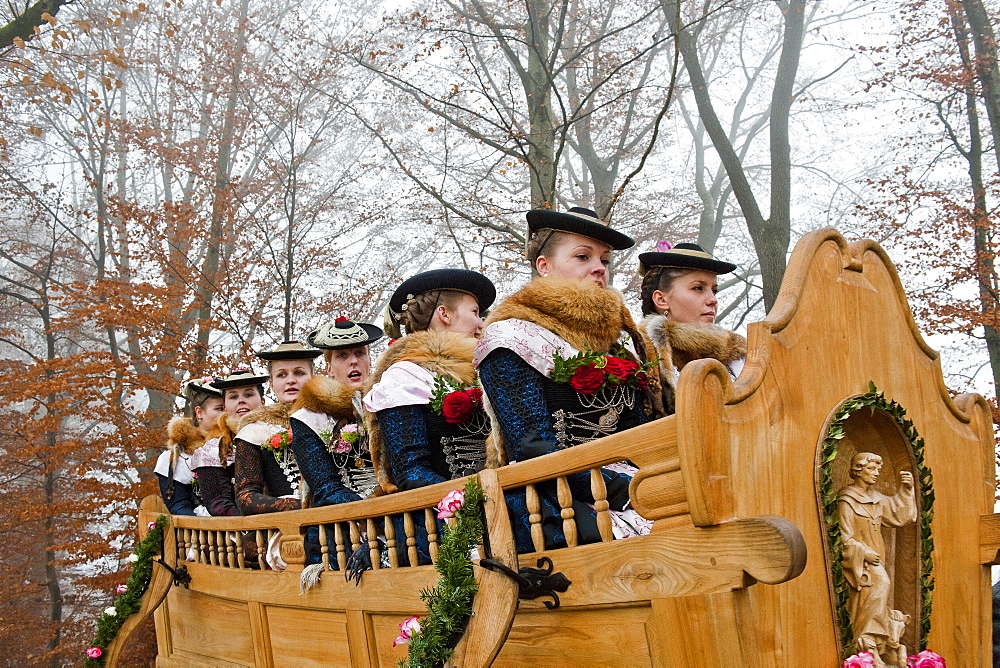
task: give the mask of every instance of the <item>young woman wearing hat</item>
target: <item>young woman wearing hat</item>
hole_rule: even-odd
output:
[[[501,450],[490,455],[501,463],[530,459],[626,429],[644,422],[645,376],[635,357],[621,346],[627,333],[643,358],[643,343],[619,292],[608,289],[608,268],[612,251],[632,247],[633,239],[608,227],[593,211],[576,207],[567,212],[536,210],[528,212],[529,236],[526,252],[536,277],[523,288],[503,301],[490,315],[474,356],[480,379],[492,409]],[[602,468],[616,536],[622,537],[648,531],[648,522],[628,509],[628,485],[635,468],[622,462]],[[600,541],[588,473],[568,475],[580,543]],[[555,483],[539,486],[543,532],[547,548],[566,546]],[[520,552],[533,550],[524,491],[507,493],[508,505],[515,517],[515,535]]]
[[[263,383],[268,380],[268,376],[256,376],[250,368],[239,367],[232,370],[227,378],[215,381],[211,385],[222,393],[226,413],[219,416],[209,433],[209,438],[202,447],[198,448],[191,457],[191,465],[197,475],[202,501],[212,516],[236,516],[241,514],[235,500],[235,493],[232,481],[235,474],[235,452],[234,441],[240,418],[263,405]]]
[[[640,254],[640,273],[643,277],[641,289],[643,319],[641,326],[659,359],[658,367],[661,392],[657,398],[658,410],[668,414],[673,413],[676,383],[680,370],[686,363],[696,359],[713,358],[723,363],[735,380],[742,369],[746,352],[746,340],[741,336],[714,324],[717,311],[718,275],[731,272],[736,268],[735,264],[718,260],[694,243],[682,243],[672,246],[666,242],[659,242],[657,251]]]
[[[317,375],[307,382],[293,406],[290,421],[292,433],[291,445],[300,470],[310,489],[313,506],[324,506],[364,499],[374,492],[378,484],[370,454],[361,403],[361,388],[369,376],[371,367],[369,345],[382,338],[383,331],[374,325],[359,323],[340,317],[310,333],[306,339],[311,345],[322,350],[326,361],[326,375]]]
[[[239,430],[235,437],[235,494],[238,507],[244,515],[293,510],[301,507],[300,473],[290,444],[291,438],[289,418],[291,406],[313,374],[314,360],[322,351],[307,348],[297,341],[285,341],[273,350],[259,353],[257,357],[268,362],[268,375],[270,386],[279,403],[250,411],[239,421]]]
[[[395,341],[377,362],[363,403],[367,409],[370,447],[381,487],[387,492],[412,489],[471,474],[481,469],[485,462],[485,440],[489,432],[489,421],[484,412],[471,359],[482,324],[480,312],[492,305],[496,295],[492,282],[480,273],[461,269],[440,269],[421,273],[403,282],[391,297],[387,311],[386,332],[398,338],[403,326],[407,336]]]
[[[193,472],[192,456],[205,442],[208,430],[224,409],[221,392],[210,385],[212,378],[204,378],[188,382],[185,387],[185,416],[173,418],[168,425],[168,447],[158,458],[154,469],[162,496],[170,512],[177,515],[209,515],[208,511],[202,506],[195,485],[196,478]]]

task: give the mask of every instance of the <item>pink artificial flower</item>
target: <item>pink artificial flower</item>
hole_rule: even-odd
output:
[[[151,531],[152,530],[156,528],[156,521],[152,521],[147,524],[147,530]]]
[[[672,244],[666,241],[659,241],[656,246],[656,252],[664,252],[668,251],[672,249]]]
[[[422,629],[419,620],[419,616],[411,616],[399,624],[400,633],[394,641],[393,646],[397,646],[401,644],[407,644],[413,636],[420,633]]]
[[[87,649],[85,653],[90,658],[95,659],[100,658],[103,654],[103,650],[100,648],[95,646]]]
[[[341,454],[347,453],[351,452],[352,446],[350,442],[343,439],[337,441],[334,449],[336,453]]]
[[[126,584],[118,584],[115,589],[115,593],[119,595],[127,591],[129,589],[128,588]]]
[[[915,655],[911,655],[907,657],[907,668],[946,668],[945,660],[941,656],[930,650],[925,650]]]
[[[457,511],[461,508],[464,503],[464,490],[451,490],[439,503],[436,507],[438,511],[437,516],[438,519],[444,519],[454,517]]]
[[[847,658],[842,665],[842,668],[874,668],[874,660],[872,654],[866,651],[862,651]]]
[[[345,424],[341,431],[343,433],[358,433],[358,427],[356,423]]]
[[[198,478],[198,474],[197,471],[192,471],[192,476],[195,480],[196,479]]]

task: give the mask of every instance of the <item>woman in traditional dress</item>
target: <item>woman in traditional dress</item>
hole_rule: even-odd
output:
[[[383,337],[383,331],[376,326],[365,323],[356,323],[344,317],[332,321],[307,335],[307,343],[322,350],[326,361],[325,375],[315,375],[305,386],[293,406],[291,417],[292,447],[300,470],[310,489],[312,505],[317,507],[364,499],[373,494],[378,485],[370,454],[361,403],[361,388],[370,375],[371,365],[369,346]]]
[[[302,491],[300,487],[300,473],[292,450],[289,446],[291,439],[289,417],[291,406],[313,374],[314,360],[322,351],[307,348],[297,341],[284,341],[271,351],[258,353],[257,357],[268,362],[268,374],[270,386],[279,403],[248,412],[241,420],[235,439],[235,491],[237,504],[244,515],[249,515],[298,509],[302,507]]]
[[[211,386],[222,392],[226,412],[218,417],[204,445],[196,450],[191,458],[191,465],[197,475],[202,501],[212,516],[236,516],[241,514],[235,500],[235,494],[232,480],[235,474],[235,453],[234,440],[239,421],[243,416],[263,405],[263,383],[268,380],[268,376],[258,376],[248,367],[239,367],[232,370],[227,378],[213,382]]]
[[[377,362],[363,403],[368,411],[370,447],[381,487],[387,492],[409,490],[475,473],[485,465],[485,441],[489,432],[489,421],[484,412],[472,360],[476,339],[483,325],[480,313],[491,306],[497,294],[491,281],[478,272],[460,269],[440,269],[421,273],[403,282],[391,297],[387,310],[386,333],[399,338],[403,326],[407,335],[394,341]]]
[[[659,359],[659,385],[661,392],[655,397],[657,413],[670,414],[674,412],[676,381],[683,366],[694,359],[713,358],[723,363],[734,380],[742,370],[746,353],[746,340],[741,336],[714,324],[717,313],[718,275],[732,272],[737,265],[717,259],[694,243],[682,243],[672,246],[666,242],[659,242],[656,251],[640,254],[640,273],[643,277],[641,289],[643,319],[640,326],[654,348],[650,356]]]
[[[528,212],[529,233],[526,254],[537,277],[498,305],[486,321],[486,328],[475,352],[475,363],[496,422],[494,430],[503,449],[493,456],[502,462],[523,461],[605,436],[644,422],[645,378],[643,368],[623,346],[627,334],[643,356],[641,339],[620,293],[608,288],[608,268],[612,251],[632,247],[633,239],[610,228],[591,210],[575,207],[567,212],[536,210]],[[628,484],[636,469],[625,462],[602,467],[615,536],[624,537],[648,531],[649,523],[629,509]],[[579,543],[601,541],[592,504],[594,500],[588,473],[567,476],[572,492]],[[541,523],[547,548],[566,546],[555,482],[537,485],[541,502]],[[516,490],[506,495],[513,517],[519,552],[533,551],[525,492]]]
[[[173,418],[168,425],[168,447],[158,458],[154,469],[162,496],[170,512],[176,515],[209,515],[208,511],[202,506],[195,487],[196,480],[191,462],[192,454],[205,443],[207,430],[223,412],[222,393],[209,384],[215,379],[207,377],[191,381],[185,387],[185,416]]]

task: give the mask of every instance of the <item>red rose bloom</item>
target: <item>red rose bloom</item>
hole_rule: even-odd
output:
[[[475,409],[475,405],[472,397],[465,391],[454,391],[445,396],[442,403],[442,414],[447,422],[453,424],[460,424],[466,422],[472,415]]]
[[[605,378],[605,371],[588,363],[578,367],[569,381],[570,385],[578,392],[582,394],[593,394],[603,385]]]
[[[472,401],[475,407],[478,408],[482,406],[482,397],[483,391],[479,388],[471,388],[465,391]]]
[[[626,381],[628,376],[634,374],[639,365],[635,362],[625,359],[610,356],[606,358],[604,370],[607,375],[614,379],[619,383]]]
[[[636,387],[644,390],[648,388],[648,380],[646,372],[642,371],[635,374]]]

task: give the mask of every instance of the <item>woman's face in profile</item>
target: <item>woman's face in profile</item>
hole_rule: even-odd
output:
[[[610,263],[612,247],[602,242],[581,235],[564,233],[555,247],[547,251],[545,255],[540,255],[536,261],[536,269],[541,276],[552,276],[575,279],[591,279],[603,287],[608,286],[608,267]]]

